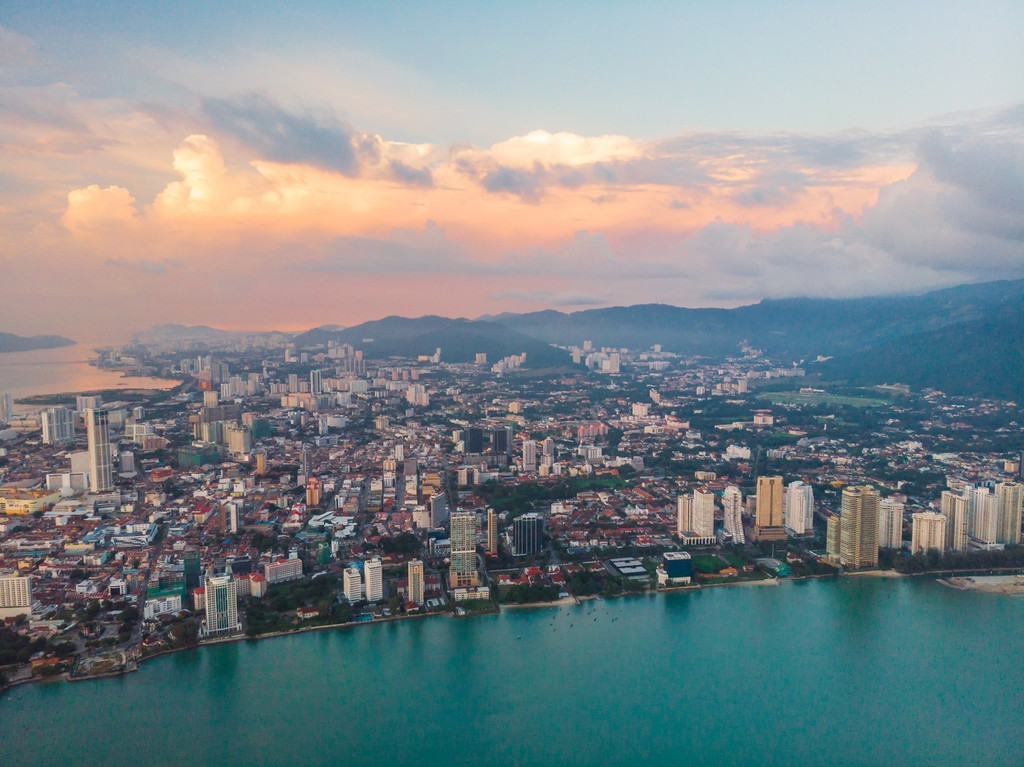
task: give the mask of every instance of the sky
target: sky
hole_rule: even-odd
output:
[[[1016,2],[501,2],[130,3],[0,2],[0,331],[120,341],[153,324],[172,322],[236,329],[298,330],[329,323],[350,325],[392,314],[461,316],[658,302],[684,306],[732,306],[791,296],[851,297],[924,291],[969,282],[1024,278],[1024,4]]]

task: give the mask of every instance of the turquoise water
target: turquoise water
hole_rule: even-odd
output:
[[[0,752],[3,764],[446,765],[822,764],[1017,765],[1024,763],[1024,669],[1024,600],[953,591],[923,580],[843,579],[599,601],[572,608],[504,611],[500,616],[404,621],[207,648],[147,662],[139,673],[111,680],[25,686],[8,691],[0,703]]]

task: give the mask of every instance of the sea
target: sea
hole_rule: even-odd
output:
[[[15,399],[28,396],[125,388],[170,389],[179,382],[171,380],[151,377],[125,377],[120,370],[98,368],[89,364],[90,359],[98,357],[93,350],[108,344],[80,343],[75,345],[52,349],[5,353],[0,353],[0,392],[9,392]],[[38,411],[40,406],[16,405],[15,410],[20,413]]]
[[[1024,600],[948,589],[931,580],[850,577],[639,596],[558,608],[513,609],[482,617],[438,617],[371,624],[200,648],[147,661],[137,673],[107,680],[32,684],[7,690],[0,699],[0,754],[5,765],[422,765],[426,767],[537,765],[1024,765]]]

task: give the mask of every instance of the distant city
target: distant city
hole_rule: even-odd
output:
[[[637,593],[856,575],[940,574],[951,587],[1019,593],[1022,557],[1021,406],[1011,401],[954,396],[897,384],[866,387],[823,382],[799,365],[775,360],[748,343],[715,362],[662,349],[609,346],[596,337],[558,348],[560,365],[535,367],[526,352],[499,357],[481,348],[469,361],[449,362],[443,345],[412,357],[369,358],[360,345],[328,339],[252,338],[229,335],[214,343],[171,332],[158,340],[101,349],[96,364],[131,375],[173,378],[173,388],[0,398],[0,665],[6,684],[66,673],[75,679],[132,672],[146,658],[202,644],[344,625],[446,614],[469,618],[517,605],[570,604]]]

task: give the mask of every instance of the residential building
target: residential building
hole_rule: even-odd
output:
[[[762,541],[786,540],[783,501],[783,478],[779,476],[761,476],[757,477],[755,540]]]
[[[478,585],[476,550],[476,515],[471,512],[456,512],[450,516],[451,563],[449,577],[449,587],[453,588]]]
[[[878,548],[899,549],[902,545],[903,518],[905,509],[905,505],[890,498],[880,501],[878,521]]]
[[[301,578],[303,575],[302,566],[302,562],[299,558],[291,559],[286,559],[282,558],[264,565],[264,574],[268,584],[273,584]]]
[[[691,508],[691,531],[699,537],[709,537],[714,536],[714,528],[715,498],[714,493],[706,489],[697,489],[693,492]]]
[[[785,517],[785,526],[795,535],[801,536],[813,533],[813,523],[814,505],[813,488],[801,481],[794,481],[787,486],[784,495]]]
[[[487,509],[487,553],[493,555],[498,554],[498,520],[497,515],[493,509]]]
[[[843,566],[853,569],[878,566],[878,519],[880,500],[878,492],[871,485],[847,487],[843,490],[841,504],[840,533],[839,550],[840,562]]]
[[[725,532],[731,534],[733,543],[745,544],[745,535],[742,523],[742,516],[743,500],[741,491],[735,486],[727,486],[722,495],[724,526]]]
[[[364,584],[365,598],[371,602],[376,602],[384,599],[384,594],[382,568],[382,561],[380,557],[374,557],[364,562]]]
[[[927,511],[912,514],[912,531],[911,554],[924,553],[934,549],[942,553],[945,549],[947,519],[942,513]]]
[[[359,569],[353,565],[344,570],[343,577],[343,587],[346,598],[349,602],[353,604],[363,599],[363,590],[362,575]]]
[[[42,437],[44,444],[62,444],[75,441],[74,419],[74,413],[71,409],[64,407],[53,407],[44,410],[41,417]]]
[[[996,485],[995,494],[997,509],[997,543],[1008,544],[1017,544],[1021,542],[1022,503],[1024,499],[1024,485],[1013,482],[1003,482]]]
[[[410,560],[407,565],[408,589],[408,601],[412,602],[418,605],[423,605],[425,600],[424,593],[424,565],[422,560]]]
[[[940,512],[947,518],[946,526],[945,549],[949,551],[963,551],[967,549],[969,540],[968,529],[969,506],[967,498],[948,490],[942,492],[940,502]]]
[[[14,573],[0,574],[0,621],[20,615],[31,615],[32,595],[31,576],[25,576]]]

